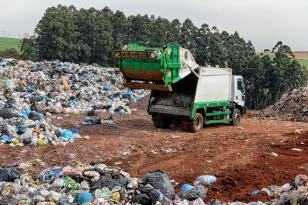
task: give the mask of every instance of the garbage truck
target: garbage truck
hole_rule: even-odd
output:
[[[124,85],[132,89],[146,89],[151,90],[147,111],[152,117],[155,128],[168,128],[174,122],[183,122],[189,130],[196,132],[200,131],[204,126],[219,123],[228,123],[236,127],[240,122],[241,116],[246,113],[245,104],[245,87],[243,77],[239,75],[232,75],[232,70],[229,68],[221,68],[208,66],[202,67],[196,63],[190,51],[175,43],[166,44],[163,48],[155,48],[147,47],[137,43],[133,43],[124,47],[122,50],[114,51],[114,56],[123,75],[126,80]]]

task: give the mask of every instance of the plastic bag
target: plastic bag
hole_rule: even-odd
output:
[[[0,168],[0,181],[11,182],[12,182],[16,179],[20,177],[20,173],[16,170],[12,168]]]
[[[168,175],[167,175],[163,172],[159,170],[157,170],[146,174],[142,179],[142,184],[150,184],[153,188],[158,190],[162,193],[168,198],[172,200],[175,198],[175,193],[174,188],[171,183]]]

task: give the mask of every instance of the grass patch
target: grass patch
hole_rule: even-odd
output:
[[[297,59],[299,58],[295,59],[303,66],[306,66],[304,67],[308,68],[308,59]]]
[[[7,49],[14,48],[18,51],[20,51],[20,45],[21,39],[13,38],[0,37],[0,51],[3,50]]]

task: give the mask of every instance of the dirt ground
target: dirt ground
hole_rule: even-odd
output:
[[[169,129],[161,130],[155,129],[150,118],[145,111],[140,110],[134,114],[124,116],[116,115],[117,124],[115,128],[102,125],[80,126],[84,116],[80,115],[73,116],[55,117],[51,119],[52,123],[68,128],[77,127],[83,137],[88,135],[89,139],[79,139],[66,146],[55,146],[49,145],[33,147],[12,147],[5,145],[0,145],[0,164],[5,165],[16,162],[30,162],[34,164],[32,171],[34,172],[50,166],[75,164],[79,162],[86,163],[105,163],[109,165],[117,165],[135,177],[139,177],[151,170],[160,169],[166,173],[181,184],[190,183],[199,175],[210,174],[218,177],[218,182],[209,187],[209,192],[207,200],[215,198],[226,201],[234,201],[238,200],[246,202],[253,200],[266,200],[267,198],[262,196],[255,198],[250,195],[251,191],[271,185],[281,185],[290,181],[298,174],[308,174],[308,123],[258,120],[250,115],[243,118],[240,126],[218,125],[208,126],[199,133],[190,133],[179,127],[174,126]],[[292,148],[299,148],[303,151],[293,151]],[[101,114],[101,118],[107,118],[107,114]]]

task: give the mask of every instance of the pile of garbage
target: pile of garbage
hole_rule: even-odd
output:
[[[118,70],[114,68],[105,68],[95,65],[83,65],[53,61],[38,62],[6,60],[1,64],[0,73],[0,142],[9,144],[15,146],[45,144],[49,142],[55,145],[65,145],[75,139],[80,137],[77,129],[65,130],[47,123],[44,117],[52,114],[65,113],[106,112],[113,114],[117,112],[121,114],[129,114],[131,111],[128,105],[139,100],[149,93],[143,90],[131,90],[124,88],[122,84],[123,80],[122,76]]]
[[[307,204],[308,202],[308,177],[305,175],[300,174],[296,176],[294,180],[293,179],[291,183],[287,183],[281,186],[277,186],[273,185],[267,187],[260,190],[256,190],[252,192],[252,195],[258,195],[262,193],[266,193],[268,196],[273,198],[272,203],[273,204]]]
[[[64,146],[69,143],[80,137],[78,130],[79,129],[73,128],[71,130],[63,129],[59,127],[48,124],[45,120],[40,113],[30,111],[26,116],[22,116],[15,110],[11,108],[5,108],[0,111],[0,128],[1,137],[0,135],[0,142],[3,143],[8,144],[11,146],[28,146],[45,145],[50,142],[53,145],[62,145]],[[3,116],[5,115],[9,113],[9,116]],[[1,117],[5,117],[4,119]]]
[[[94,164],[90,165],[80,164],[76,166],[55,167],[51,169],[43,171],[38,176],[34,177],[28,174],[26,165],[22,163],[13,167],[0,168],[0,204],[37,204],[41,205],[50,204],[68,205],[71,204],[86,205],[130,204],[142,204],[146,205],[157,204],[167,205],[171,204],[178,205],[205,205],[204,201],[207,191],[207,187],[216,182],[216,176],[206,175],[197,177],[193,185],[187,184],[182,185],[180,191],[176,193],[174,189],[176,182],[170,179],[168,175],[159,170],[147,173],[141,178],[133,178],[127,173],[117,167],[109,167],[103,164]],[[261,190],[257,190],[252,193],[255,195],[265,192],[274,199],[269,203],[280,204],[302,204],[307,203],[308,197],[308,178],[304,175],[298,175],[290,184],[286,184],[282,186],[270,186]],[[226,203],[216,200],[209,200],[208,205],[221,205]],[[262,202],[251,202],[250,204],[266,204]],[[246,204],[241,202],[233,202],[228,204]]]
[[[0,69],[0,76],[1,80],[0,85],[1,90],[9,90],[31,106],[31,110],[43,113],[82,113],[90,111],[94,108],[104,112],[108,111],[111,115],[115,112],[126,113],[130,113],[131,111],[128,106],[130,103],[139,101],[144,96],[149,93],[144,90],[131,90],[123,86],[123,76],[117,68],[107,68],[96,65],[84,65],[55,61],[34,62],[28,61],[19,61],[14,65],[8,64],[4,67]]]
[[[11,58],[7,59],[4,59],[0,58],[0,67],[4,67],[9,65],[13,65],[16,64],[17,60]]]
[[[0,204],[47,204],[46,202],[63,205],[74,204],[142,204],[186,204],[190,201],[196,201],[203,204],[203,199],[206,195],[206,190],[205,186],[217,179],[213,176],[201,176],[196,179],[194,186],[188,184],[184,185],[179,193],[175,194],[173,181],[164,173],[158,170],[148,173],[139,179],[130,177],[130,175],[117,167],[109,167],[103,164],[91,165],[81,164],[77,166],[56,167],[50,170],[43,171],[39,176],[33,177],[26,172],[26,166],[0,168]]]
[[[258,116],[262,118],[264,117],[268,118],[284,120],[308,122],[308,87],[301,87],[303,88],[295,89],[288,93],[283,94],[277,103],[266,108],[262,110],[258,113]]]

